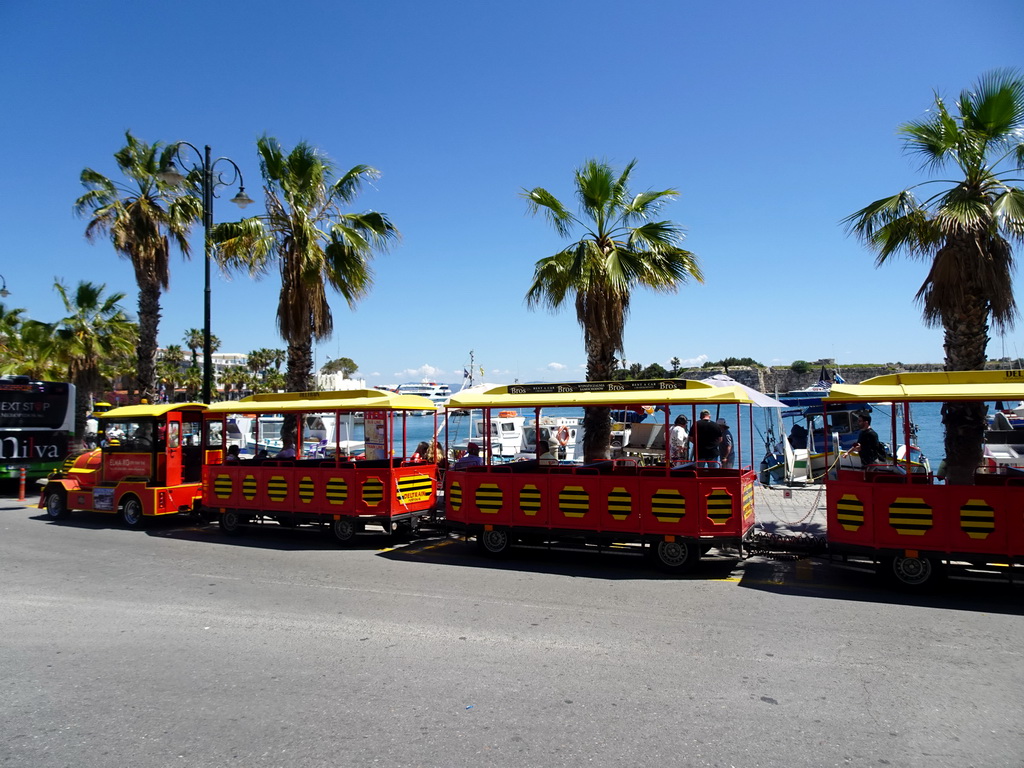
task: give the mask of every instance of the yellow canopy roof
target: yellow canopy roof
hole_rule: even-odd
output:
[[[168,403],[164,404],[143,404],[117,407],[101,413],[95,414],[98,419],[131,420],[146,417],[158,417],[175,410],[186,411],[205,411],[207,407],[200,403]]]
[[[833,385],[828,396],[823,401],[827,403],[844,402],[927,401],[969,400],[973,401],[1024,400],[1024,371],[1001,370],[997,371],[975,371],[908,373],[890,374],[869,379],[858,385],[842,384]]]
[[[457,393],[449,400],[449,407],[454,408],[576,407],[597,406],[622,407],[630,405],[661,404],[752,404],[751,399],[738,387],[718,387],[693,380],[672,379],[608,382],[587,382],[510,385],[495,388],[483,393]]]
[[[403,395],[375,389],[357,389],[353,390],[317,392],[277,393],[258,394],[235,401],[223,401],[209,405],[208,413],[254,413],[321,412],[348,410],[358,411],[377,410],[395,411],[402,410],[436,410],[435,404],[427,398],[417,395]]]

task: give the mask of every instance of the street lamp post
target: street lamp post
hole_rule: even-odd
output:
[[[6,280],[3,275],[0,275],[0,293],[0,298],[4,298],[9,297],[10,293],[7,288],[6,284]]]
[[[206,145],[203,154],[190,142],[180,141],[175,144],[171,160],[159,173],[161,179],[175,185],[183,183],[187,178],[176,169],[173,158],[184,164],[180,149],[187,147],[194,151],[199,160],[189,167],[189,173],[200,173],[201,181],[204,233],[204,302],[203,357],[204,362],[202,395],[204,403],[208,404],[212,401],[213,375],[211,335],[211,267],[213,215],[213,203],[216,187],[239,185],[239,191],[231,201],[243,209],[254,201],[246,195],[241,170],[234,161],[226,157],[212,159],[210,146]],[[222,162],[229,164],[233,175],[226,180],[221,172],[215,172],[215,167]]]

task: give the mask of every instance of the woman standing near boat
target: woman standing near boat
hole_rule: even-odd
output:
[[[689,452],[688,439],[689,435],[688,428],[688,420],[683,414],[676,417],[673,425],[670,430],[670,436],[671,456],[673,461],[687,461],[689,457]]]

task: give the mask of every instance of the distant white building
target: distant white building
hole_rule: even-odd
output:
[[[247,369],[248,365],[248,355],[239,353],[218,353],[211,354],[214,374],[214,380],[219,383],[221,375],[227,370],[239,366]]]
[[[320,391],[341,391],[367,388],[365,379],[359,378],[344,378],[342,373],[336,373],[334,374],[317,374],[316,378],[317,388]]]

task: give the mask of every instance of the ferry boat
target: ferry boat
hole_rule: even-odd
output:
[[[442,406],[451,398],[452,394],[451,390],[448,384],[434,382],[425,378],[419,382],[411,382],[398,385],[396,392],[403,395],[416,395],[424,397],[430,400],[438,407]]]

